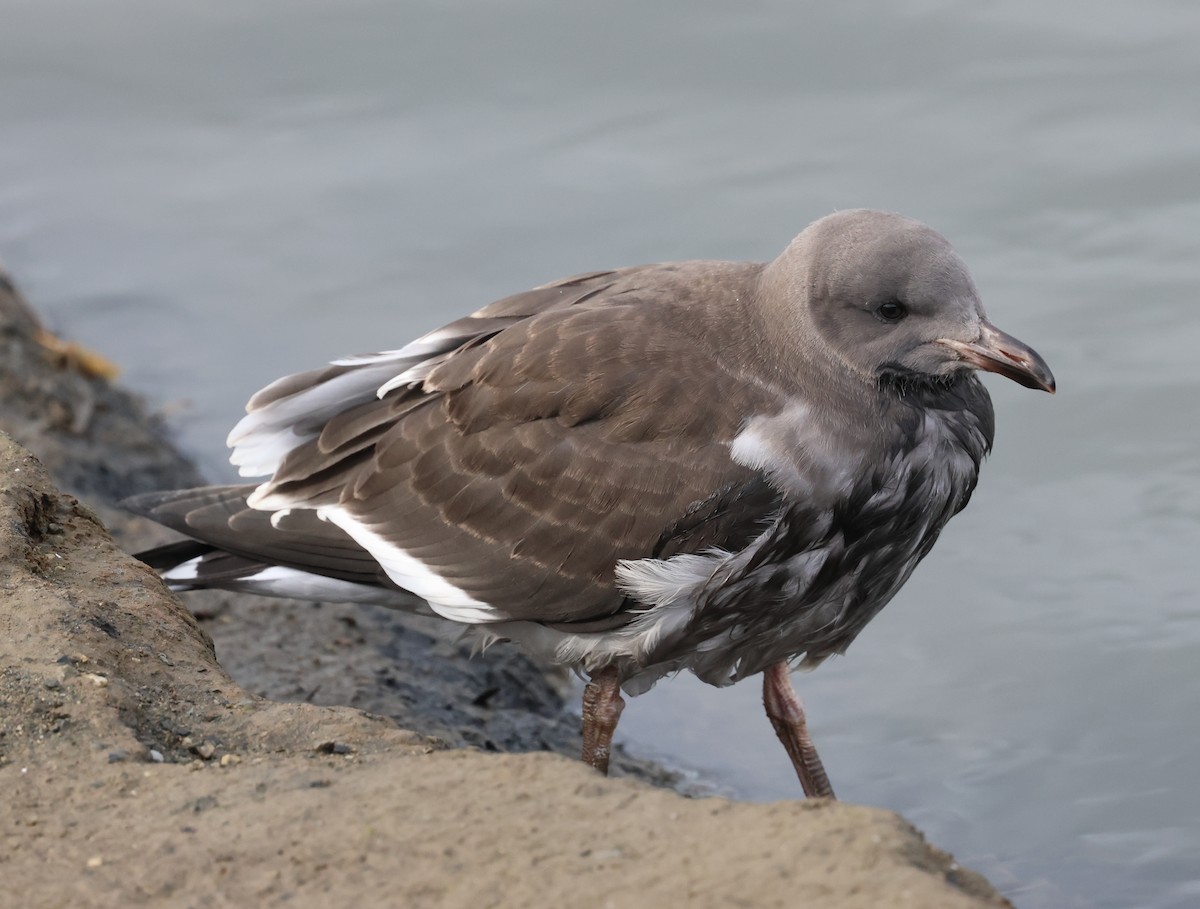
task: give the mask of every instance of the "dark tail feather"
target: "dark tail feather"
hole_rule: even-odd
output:
[[[182,563],[217,551],[217,547],[195,540],[186,540],[160,546],[134,554],[135,558],[159,572],[166,571]]]
[[[321,520],[313,510],[299,508],[293,512],[273,513],[248,508],[245,501],[255,487],[251,485],[209,487],[142,494],[122,501],[123,507],[193,538],[142,552],[137,557],[162,574],[195,559],[194,576],[170,578],[174,589],[191,589],[208,586],[234,589],[232,585],[273,565],[358,584],[398,589],[371,555],[336,525]]]

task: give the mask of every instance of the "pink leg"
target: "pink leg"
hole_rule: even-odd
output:
[[[808,732],[803,706],[791,683],[791,673],[786,661],[781,661],[764,671],[763,699],[766,712],[779,738],[792,761],[806,796],[835,798],[833,790]]]
[[[620,679],[616,668],[609,666],[593,674],[584,691],[582,706],[582,728],[583,744],[581,760],[606,775],[608,771],[612,740],[624,703],[620,691]]]

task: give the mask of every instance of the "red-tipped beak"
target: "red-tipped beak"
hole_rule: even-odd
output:
[[[1037,352],[1020,341],[985,322],[980,337],[974,342],[965,342],[948,339],[938,339],[940,343],[954,350],[961,360],[979,369],[997,373],[1013,380],[1025,387],[1041,389],[1052,394],[1056,391],[1055,379],[1047,364]]]

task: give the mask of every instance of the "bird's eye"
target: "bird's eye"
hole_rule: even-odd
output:
[[[875,312],[882,321],[890,323],[898,322],[907,315],[907,309],[900,301],[890,300],[879,305]]]

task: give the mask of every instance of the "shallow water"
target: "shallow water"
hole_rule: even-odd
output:
[[[864,6],[613,2],[587,11],[550,3],[214,2],[0,0],[0,255],[53,323],[124,364],[127,382],[168,410],[183,440],[215,478],[230,476],[221,442],[249,393],[273,378],[345,353],[389,347],[508,292],[576,271],[669,258],[770,258],[814,216],[859,204],[903,211],[943,230],[969,261],[996,323],[1037,347],[1054,368],[1062,391],[1054,399],[994,380],[999,442],[974,500],[905,589],[845,656],[798,680],[839,795],[900,810],[1025,907],[1188,907],[1200,904],[1200,604],[1200,409],[1197,377],[1200,202],[1200,8],[1188,2],[979,4],[911,1]],[[678,678],[631,704],[621,724],[628,743],[693,768],[722,790],[757,799],[794,798],[798,786],[759,708],[753,681],[721,692]]]

